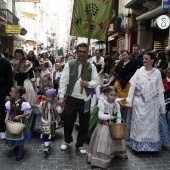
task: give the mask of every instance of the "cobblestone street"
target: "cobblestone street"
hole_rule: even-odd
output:
[[[71,146],[67,151],[60,151],[60,147],[63,141],[63,128],[57,131],[55,140],[53,143],[51,154],[47,157],[44,156],[43,151],[42,143],[43,143],[39,137],[40,135],[37,133],[34,134],[31,142],[25,146],[25,154],[24,159],[18,162],[16,160],[15,162],[16,152],[6,146],[2,140],[0,142],[0,170],[55,170],[53,169],[62,170],[87,170],[94,169],[96,170],[100,168],[93,168],[85,161],[85,156],[75,152],[74,142]],[[127,160],[121,160],[114,158],[108,170],[147,170],[154,169],[161,170],[170,169],[170,147],[166,146],[161,152],[149,153],[142,153],[132,152],[128,146],[127,148],[129,159]],[[74,131],[74,138],[75,138],[77,131]]]

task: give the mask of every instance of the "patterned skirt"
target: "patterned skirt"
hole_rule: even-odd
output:
[[[125,151],[125,145],[124,140],[114,140],[112,139],[109,131],[109,127],[106,125],[98,124],[93,133],[91,139],[87,152],[86,159],[92,166],[96,166],[102,168],[106,168],[109,166],[112,159],[115,155],[115,151]]]
[[[10,134],[8,130],[6,128],[5,137],[5,143],[10,147],[18,146],[23,145],[24,145],[25,142],[31,140],[32,135],[30,130],[28,120],[25,118],[23,118],[22,121],[26,126],[23,131],[24,132],[19,133],[21,134],[16,135]]]
[[[169,144],[170,142],[170,134],[169,134],[167,122],[166,117],[164,114],[161,114],[160,118],[159,129],[159,141],[155,143],[149,142],[138,142],[134,140],[131,139],[130,136],[131,123],[132,117],[132,110],[131,112],[129,111],[127,115],[126,126],[127,124],[126,129],[126,141],[129,142],[130,142],[130,146],[133,150],[138,151],[158,151],[162,150],[162,145],[165,144]]]

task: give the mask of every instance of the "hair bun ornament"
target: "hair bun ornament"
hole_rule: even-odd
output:
[[[56,89],[48,89],[45,94],[47,95],[45,96],[50,96],[55,97],[56,95]]]

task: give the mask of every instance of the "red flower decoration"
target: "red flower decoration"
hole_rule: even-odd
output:
[[[98,25],[100,29],[103,29],[103,22],[100,22]]]

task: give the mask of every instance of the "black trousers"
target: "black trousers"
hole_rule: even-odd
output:
[[[4,87],[5,88],[0,87],[0,132],[5,132],[6,129],[5,120],[6,115],[5,110],[5,102],[6,92],[6,88]]]
[[[65,142],[67,143],[71,143],[73,140],[72,135],[74,124],[76,120],[77,116],[77,112],[79,116],[79,129],[77,137],[77,141],[75,146],[78,148],[78,147],[82,147],[85,141],[86,141],[89,124],[90,112],[91,111],[84,113],[84,109],[85,101],[80,99],[74,98],[69,96],[67,99],[65,112],[64,113],[64,132]]]

